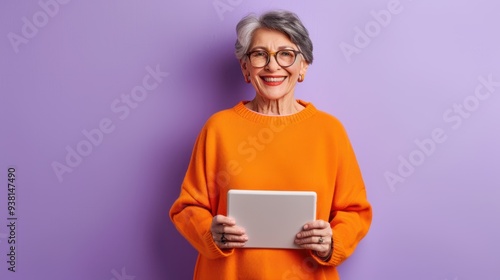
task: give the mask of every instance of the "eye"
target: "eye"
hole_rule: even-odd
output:
[[[264,51],[255,51],[251,53],[251,56],[254,57],[267,57],[267,53]]]
[[[288,51],[284,50],[286,51],[280,51],[279,55],[282,57],[293,57],[295,55],[293,51]]]

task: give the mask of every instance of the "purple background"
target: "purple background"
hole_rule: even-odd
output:
[[[315,59],[304,82],[296,87],[297,96],[338,117],[346,125],[363,172],[369,197],[375,209],[372,228],[353,256],[339,268],[343,280],[376,279],[434,279],[439,280],[500,279],[499,167],[500,149],[500,86],[491,87],[492,93],[480,100],[473,96],[481,75],[500,82],[499,2],[486,0],[464,1],[403,0],[398,4],[388,0],[340,1],[196,1],[69,1],[45,19],[39,1],[3,1],[0,5],[0,89],[0,179],[0,279],[146,280],[191,278],[197,252],[176,232],[168,217],[168,210],[179,192],[195,138],[206,119],[216,111],[233,106],[239,100],[253,98],[253,89],[243,81],[233,50],[236,23],[245,14],[277,8],[289,9],[299,14],[309,31],[314,44]],[[60,182],[52,167],[53,162],[64,164],[68,146],[73,149],[86,138],[81,130],[93,131],[103,119],[109,119],[114,127],[70,173],[64,173]],[[17,273],[7,272],[7,179],[7,166],[17,167]],[[149,66],[170,73],[126,115],[112,111],[111,104],[126,106],[119,100],[141,84]],[[385,178],[386,171],[398,175],[399,156],[408,159],[412,154],[417,164],[412,173],[391,188]],[[41,28],[16,49],[8,38],[10,32],[23,37],[24,16],[33,24],[33,15]],[[445,142],[427,146],[429,156],[420,151],[415,141],[430,138],[434,129],[441,129]],[[375,21],[371,11],[387,10],[388,4],[395,12],[385,27]],[[360,49],[350,56],[343,55],[340,45],[349,44],[355,46],[356,40]],[[467,108],[461,116],[453,111],[453,105],[465,103]],[[356,28],[373,35],[363,42]]]

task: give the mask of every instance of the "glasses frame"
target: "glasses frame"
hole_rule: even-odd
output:
[[[291,49],[285,49],[274,52],[270,52],[265,50],[256,50],[248,52],[246,54],[252,67],[257,68],[263,68],[267,66],[270,62],[271,56],[274,56],[276,62],[279,66],[283,68],[287,68],[291,66],[295,63],[297,58],[299,54],[303,54],[301,53],[303,52]],[[265,64],[263,66],[257,67],[252,64],[250,56],[256,52],[263,52],[267,53],[267,60]],[[280,64],[277,58],[277,54],[281,52],[290,52],[290,51],[294,53],[295,55],[294,60],[290,65],[284,66]]]

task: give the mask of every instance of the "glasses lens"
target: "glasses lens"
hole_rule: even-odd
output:
[[[267,63],[268,57],[268,53],[264,51],[255,51],[250,54],[250,61],[252,66],[255,67],[264,67]]]
[[[281,50],[276,53],[276,57],[279,65],[283,66],[281,67],[286,67],[290,66],[295,62],[296,56],[294,52],[293,51],[285,50]]]
[[[296,58],[296,53],[291,50],[280,50],[274,54],[277,62],[281,67],[289,67],[295,62]],[[258,68],[266,66],[269,60],[269,52],[263,51],[254,51],[249,54],[250,62],[252,66]]]

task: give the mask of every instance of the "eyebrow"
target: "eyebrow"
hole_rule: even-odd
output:
[[[280,46],[279,48],[278,46],[278,50],[296,50],[291,46]],[[269,51],[268,49],[262,46],[256,46],[251,49],[248,51],[252,51],[256,50],[261,49],[268,51]]]

